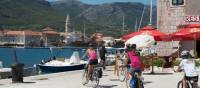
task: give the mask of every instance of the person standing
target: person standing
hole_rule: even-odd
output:
[[[105,69],[106,61],[106,57],[105,56],[107,52],[105,47],[106,46],[102,45],[99,50],[99,53],[101,61],[100,63],[103,65],[103,69]]]

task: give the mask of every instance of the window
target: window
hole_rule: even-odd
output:
[[[184,0],[172,0],[172,5],[184,5]]]

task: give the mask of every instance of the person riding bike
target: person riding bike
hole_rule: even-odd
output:
[[[141,62],[139,54],[136,52],[136,45],[134,44],[132,44],[131,47],[127,47],[127,50],[126,50],[128,58],[128,64],[130,64],[130,69],[129,70],[132,76],[133,74],[133,73],[137,72],[141,73]]]
[[[194,59],[191,58],[191,53],[190,55],[189,51],[184,50],[185,51],[182,51],[181,56],[182,60],[181,63],[180,62],[178,69],[177,67],[177,72],[179,72],[183,70],[185,74],[184,78],[183,79],[183,88],[186,88],[186,80],[195,80],[193,81],[197,83],[198,81],[198,73],[196,68]]]
[[[140,57],[138,53],[137,51],[136,53],[136,46],[137,45],[133,44],[130,46],[131,45],[127,46],[127,47],[126,51],[128,59],[128,63],[130,67],[129,70],[128,70],[131,75],[132,79],[131,77],[131,83],[130,81],[132,88],[134,88],[132,87],[136,85],[137,84],[132,84],[132,80],[135,76],[135,73],[138,73],[138,77],[141,77],[142,70]],[[140,86],[142,86],[141,84]]]
[[[93,44],[89,44],[89,48],[87,50],[84,54],[82,58],[83,60],[85,58],[88,53],[89,59],[89,60],[87,68],[88,74],[87,72],[86,79],[86,84],[89,80],[89,78],[93,71],[94,65],[97,65],[98,63],[97,55],[95,49],[94,50],[94,45]]]

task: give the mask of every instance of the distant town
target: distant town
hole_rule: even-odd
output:
[[[47,27],[43,29],[42,30],[41,32],[29,30],[19,31],[12,31],[8,30],[0,31],[0,46],[5,47],[14,47],[12,46],[21,47],[60,47],[69,45],[74,46],[82,46],[87,45],[92,38],[92,36],[100,35],[104,41],[105,41],[107,46],[112,46],[112,43],[115,41],[113,37],[103,37],[103,35],[99,33],[95,33],[89,37],[85,36],[83,33],[78,31],[74,32],[59,32],[55,31],[55,29],[51,27]]]
[[[56,46],[61,46],[65,44],[70,44],[71,42],[80,41],[84,41],[82,37],[84,35],[79,32],[74,32],[70,33],[60,32],[54,31],[56,30],[50,27],[46,27],[40,32],[33,31],[29,30],[21,31],[0,31],[0,45],[3,46],[13,46],[30,47],[39,47]],[[65,37],[69,38],[66,40],[63,38]]]

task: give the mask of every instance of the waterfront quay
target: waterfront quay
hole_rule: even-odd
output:
[[[49,74],[33,76],[28,77],[24,77],[24,83],[12,83],[11,79],[4,79],[0,80],[0,88],[89,88],[93,87],[90,85],[86,85],[84,87],[81,83],[81,77],[83,70],[79,70],[77,71],[65,72]],[[177,86],[178,81],[182,79],[183,75],[182,73],[175,73],[171,71],[167,72],[162,72],[162,70],[160,69],[155,70],[155,74],[148,74],[150,73],[149,71],[145,71],[143,74],[144,80],[144,87],[147,88],[176,88]],[[125,82],[121,82],[117,79],[119,78],[112,73],[114,73],[113,71],[114,67],[110,66],[112,67],[107,67],[103,74],[103,78],[100,79],[100,83],[99,88],[126,88],[126,86]]]

